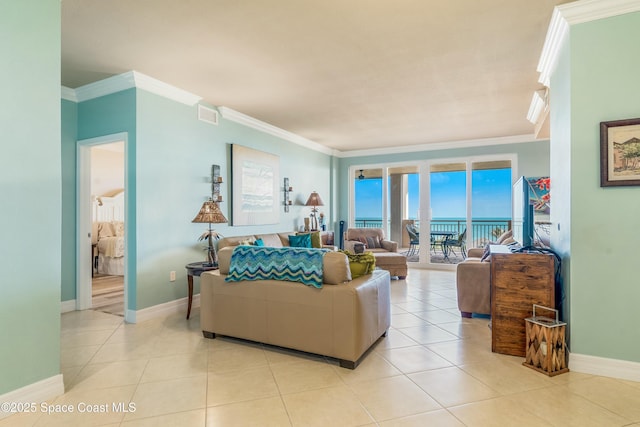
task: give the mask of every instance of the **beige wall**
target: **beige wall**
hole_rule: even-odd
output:
[[[115,190],[120,190],[124,188],[124,142],[115,142],[117,143],[106,144],[92,147],[91,152],[91,194],[97,196],[111,196]]]

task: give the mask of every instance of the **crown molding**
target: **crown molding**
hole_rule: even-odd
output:
[[[397,146],[386,148],[357,150],[338,152],[334,155],[341,158],[380,155],[386,155],[418,152],[480,147],[487,146],[534,142],[538,141],[532,133],[525,135],[520,135],[504,137],[476,139],[472,140],[452,141],[406,146]]]
[[[227,107],[222,106],[217,108],[223,118],[277,137],[315,151],[328,155],[341,158],[375,155],[381,155],[463,148],[530,142],[536,141],[534,134],[505,137],[434,143],[409,146],[396,146],[388,148],[342,151],[330,148],[291,132],[262,121]],[[61,98],[71,101],[81,102],[133,88],[138,88],[190,106],[197,104],[202,98],[135,71],[131,71],[74,89],[61,86]]]
[[[75,90],[64,86],[61,86],[61,98],[70,101],[74,102],[78,102]]]
[[[136,87],[147,91],[184,104],[189,106],[193,106],[202,100],[203,98],[199,96],[173,86],[135,71],[133,71],[134,79]]]
[[[530,106],[527,115],[527,119],[534,125],[538,124],[539,119],[541,114],[547,106],[547,100],[546,89],[542,89],[534,92]]]
[[[634,12],[640,11],[640,0],[582,0],[557,6],[554,9],[537,69],[540,74],[539,82],[548,87],[550,83],[550,77],[556,66],[560,49],[569,31],[570,26]]]
[[[218,108],[223,118],[275,136],[313,150],[329,155],[336,155],[336,151],[294,133],[285,130],[234,110],[228,107],[222,106]]]
[[[135,71],[127,72],[76,88],[73,95],[63,89],[63,98],[71,101],[74,96],[76,102],[81,102],[133,88],[141,89],[186,105],[193,106],[203,98]]]

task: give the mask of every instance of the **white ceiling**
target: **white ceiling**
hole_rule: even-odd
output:
[[[73,89],[132,69],[202,97],[207,103],[231,108],[331,148],[343,151],[526,135],[534,134],[534,125],[525,119],[534,91],[541,88],[536,68],[554,6],[566,2],[561,0],[321,0],[62,0],[62,85]]]

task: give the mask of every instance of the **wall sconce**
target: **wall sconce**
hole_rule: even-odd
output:
[[[220,165],[212,165],[211,172],[211,200],[218,203],[222,202],[221,187],[222,182],[223,184],[223,179],[220,172]]]
[[[292,186],[290,186],[289,179],[290,178],[285,177],[284,180],[284,210],[285,212],[289,212],[289,208],[292,204],[292,202],[290,198],[290,194],[293,190]]]

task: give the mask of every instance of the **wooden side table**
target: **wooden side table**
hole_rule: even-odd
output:
[[[187,319],[189,319],[192,306],[193,292],[193,276],[200,276],[203,272],[207,271],[218,270],[219,266],[212,266],[205,262],[194,262],[186,265],[188,284],[188,304]]]

